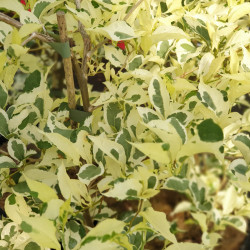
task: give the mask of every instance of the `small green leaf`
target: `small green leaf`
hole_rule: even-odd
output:
[[[170,41],[165,40],[167,41],[163,41],[158,44],[160,44],[158,49],[157,51],[157,55],[162,58],[166,58],[165,57],[170,47],[169,42]]]
[[[35,4],[33,12],[36,17],[39,18],[40,15],[44,8],[48,6],[50,3],[51,2],[45,1],[39,1],[39,2]]]
[[[131,71],[135,70],[135,69],[139,68],[139,67],[142,63],[142,58],[144,58],[140,55],[138,56],[137,56],[130,61],[128,65],[128,69]]]
[[[77,174],[80,181],[87,185],[94,179],[101,175],[104,171],[105,170],[101,167],[100,166],[98,167],[94,165],[90,164],[84,164],[80,169],[79,173]]]
[[[121,106],[119,102],[111,102],[104,106],[104,114],[107,122],[111,127],[113,129],[116,131],[119,131],[121,128],[122,117],[123,111]]]
[[[61,43],[63,42],[55,42],[51,43],[52,42],[48,43],[52,48],[62,56],[62,58],[69,58],[71,57],[71,53],[70,49],[69,42]]]
[[[175,190],[179,192],[183,192],[187,190],[189,186],[189,181],[186,179],[182,179],[175,177],[170,177],[170,179],[169,177],[165,183],[165,186],[168,188]]]
[[[25,91],[23,92],[30,92],[34,89],[40,86],[41,78],[41,72],[37,70],[36,70],[30,74],[26,79],[24,83],[25,86],[23,90]]]
[[[127,34],[122,32],[117,31],[113,33],[115,34],[114,35],[120,38],[121,40],[126,39],[132,38],[133,37]]]
[[[198,134],[201,140],[207,142],[215,142],[222,141],[224,137],[223,134],[223,132],[220,126],[215,123],[214,122],[212,119],[207,119],[202,122],[197,126]]]
[[[8,96],[8,92],[6,88],[0,83],[0,108],[4,108],[6,104]]]
[[[20,225],[22,230],[27,233],[33,232],[32,231],[32,226],[27,223],[24,221],[22,221],[21,225]]]
[[[25,246],[24,250],[41,250],[41,248],[37,243],[33,242],[30,242]]]
[[[120,144],[124,147],[125,152],[127,161],[128,161],[131,152],[132,146],[128,141],[131,141],[131,137],[127,129],[123,129],[118,135],[116,139],[116,142]]]
[[[154,176],[150,176],[148,179],[148,188],[150,189],[155,188],[155,186],[157,182],[157,178]]]
[[[19,161],[21,161],[25,158],[26,152],[26,148],[23,142],[19,139],[17,139],[11,138],[8,142],[8,151],[11,157]]]
[[[72,120],[77,122],[83,124],[86,119],[90,117],[91,114],[92,113],[83,111],[72,109],[69,112],[69,116],[71,120],[72,118]]]
[[[0,108],[0,134],[6,138],[9,133],[8,127],[8,123],[9,119],[8,116],[5,111]]]
[[[171,117],[173,118],[170,118],[170,124],[175,128],[181,139],[183,144],[186,142],[187,138],[187,136],[185,128],[175,117]]]

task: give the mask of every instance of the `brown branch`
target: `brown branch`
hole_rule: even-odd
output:
[[[35,32],[33,32],[31,36],[24,41],[22,45],[24,44],[24,45],[31,40],[36,38],[36,39],[40,40],[44,42],[54,42],[55,40],[54,38],[48,35],[43,34]],[[20,28],[22,27],[22,23],[14,19],[3,13],[0,13],[0,21],[2,21],[15,27],[19,29]]]
[[[82,37],[84,45],[82,63],[81,69],[82,71],[82,75],[84,76],[80,76],[80,72],[78,73],[76,72],[78,76],[80,81],[78,81],[80,86],[78,87],[80,87],[83,100],[83,107],[85,111],[88,111],[89,105],[89,98],[87,85],[88,79],[87,70],[88,72],[88,67],[87,62],[89,58],[88,55],[88,53],[91,49],[91,41],[90,37],[85,30],[85,28],[83,24],[78,20],[78,29]],[[76,8],[77,10],[81,9],[81,7],[80,0],[75,0]],[[75,61],[76,69],[76,71],[79,70],[77,65],[78,65],[77,61]]]
[[[69,107],[71,109],[75,109],[76,104],[75,99],[75,91],[73,75],[72,64],[70,56],[69,58],[63,58],[64,69],[66,82],[68,99]],[[57,14],[57,19],[59,31],[60,39],[62,43],[68,42],[67,31],[66,23],[65,14],[63,11],[59,11],[55,14]]]
[[[83,106],[84,111],[87,112],[89,111],[89,98],[87,85],[86,78],[85,80],[83,73],[82,75],[81,69],[77,60],[74,54],[72,52],[72,56],[73,68],[75,72],[78,84],[79,84],[79,86],[82,98]]]
[[[2,21],[13,26],[17,28],[21,28],[22,25],[23,24],[18,21],[14,19],[3,13],[0,13],[0,21]]]

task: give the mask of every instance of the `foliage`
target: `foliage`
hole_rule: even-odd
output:
[[[6,218],[0,220],[0,249],[60,249],[60,244],[66,249],[144,249],[145,244],[156,237],[164,238],[165,249],[212,249],[218,242],[221,232],[228,224],[241,231],[246,232],[246,218],[250,216],[249,198],[246,193],[250,191],[250,136],[250,112],[247,108],[243,115],[231,110],[238,102],[249,107],[243,96],[250,92],[249,12],[250,2],[231,0],[198,1],[144,0],[135,8],[136,1],[106,0],[82,1],[79,11],[73,1],[49,0],[28,0],[27,7],[15,0],[0,0],[1,11],[13,15],[23,24],[20,29],[1,21],[0,41],[2,45],[0,56],[0,134],[8,140],[6,154],[0,157],[1,196],[8,193],[5,203]],[[52,56],[58,52],[64,57],[70,56],[66,43],[53,44],[32,40],[26,43],[26,39],[35,32],[58,36],[56,13],[59,9],[65,11],[69,38],[73,39],[74,44],[71,48],[78,60],[82,61],[84,44],[78,29],[78,20],[82,23],[91,39],[92,49],[107,38],[107,42],[94,51],[88,61],[88,76],[104,73],[106,90],[101,93],[89,90],[92,112],[70,110],[67,104],[68,99],[64,88],[62,98],[54,98],[51,92],[51,71],[62,62],[55,62]],[[191,243],[177,243],[173,228],[174,223],[167,220],[165,214],[154,210],[148,201],[162,189],[174,190],[185,194],[188,201],[179,204],[174,212],[187,211],[191,214],[194,222],[199,223],[203,233],[201,244]],[[110,197],[119,200],[138,200],[138,211],[118,219],[106,203],[104,197]],[[76,102],[82,104],[80,92],[76,89]],[[98,224],[94,226],[88,223],[88,215]],[[71,126],[69,117],[77,122],[77,128]],[[68,172],[79,169],[74,179]],[[133,10],[125,21],[125,16]]]

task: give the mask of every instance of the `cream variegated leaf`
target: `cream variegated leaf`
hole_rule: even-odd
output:
[[[46,247],[53,248],[57,250],[61,249],[58,241],[56,237],[56,228],[52,221],[47,219],[46,218],[37,216],[38,217],[29,217],[21,215],[22,221],[20,225],[20,226],[23,231],[29,234],[32,239],[40,245],[44,247]]]

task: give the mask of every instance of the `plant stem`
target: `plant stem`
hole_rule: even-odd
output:
[[[138,209],[136,213],[133,218],[132,218],[130,222],[128,231],[130,231],[130,230],[135,219],[138,215],[141,210],[143,202],[142,198],[139,202]]]
[[[72,52],[72,56],[73,68],[75,72],[77,79],[77,80],[80,90],[82,98],[83,106],[84,111],[87,112],[89,111],[89,98],[87,84],[86,78],[85,80],[83,73],[82,75],[81,69],[77,60],[74,54]]]
[[[68,58],[63,58],[64,69],[66,82],[68,99],[69,107],[71,109],[75,109],[76,104],[75,97],[75,91],[73,74],[71,58],[70,57]],[[67,31],[66,23],[65,14],[63,11],[59,11],[56,13],[57,17],[58,26],[59,30],[60,40],[62,43],[68,42]]]
[[[80,87],[83,100],[83,105],[84,111],[88,111],[89,105],[89,98],[87,84],[88,80],[88,76],[87,71],[88,73],[88,67],[87,62],[89,59],[88,54],[91,49],[91,41],[90,37],[85,30],[85,28],[83,24],[78,20],[78,30],[80,33],[82,37],[84,45],[82,63],[81,69],[82,71],[82,77],[80,74],[81,72],[77,72],[79,71],[78,64],[76,60],[74,64],[78,66],[75,67],[76,70],[77,78],[79,78],[78,83],[79,81],[79,87]],[[77,10],[80,10],[81,8],[80,0],[75,0],[75,2]]]

